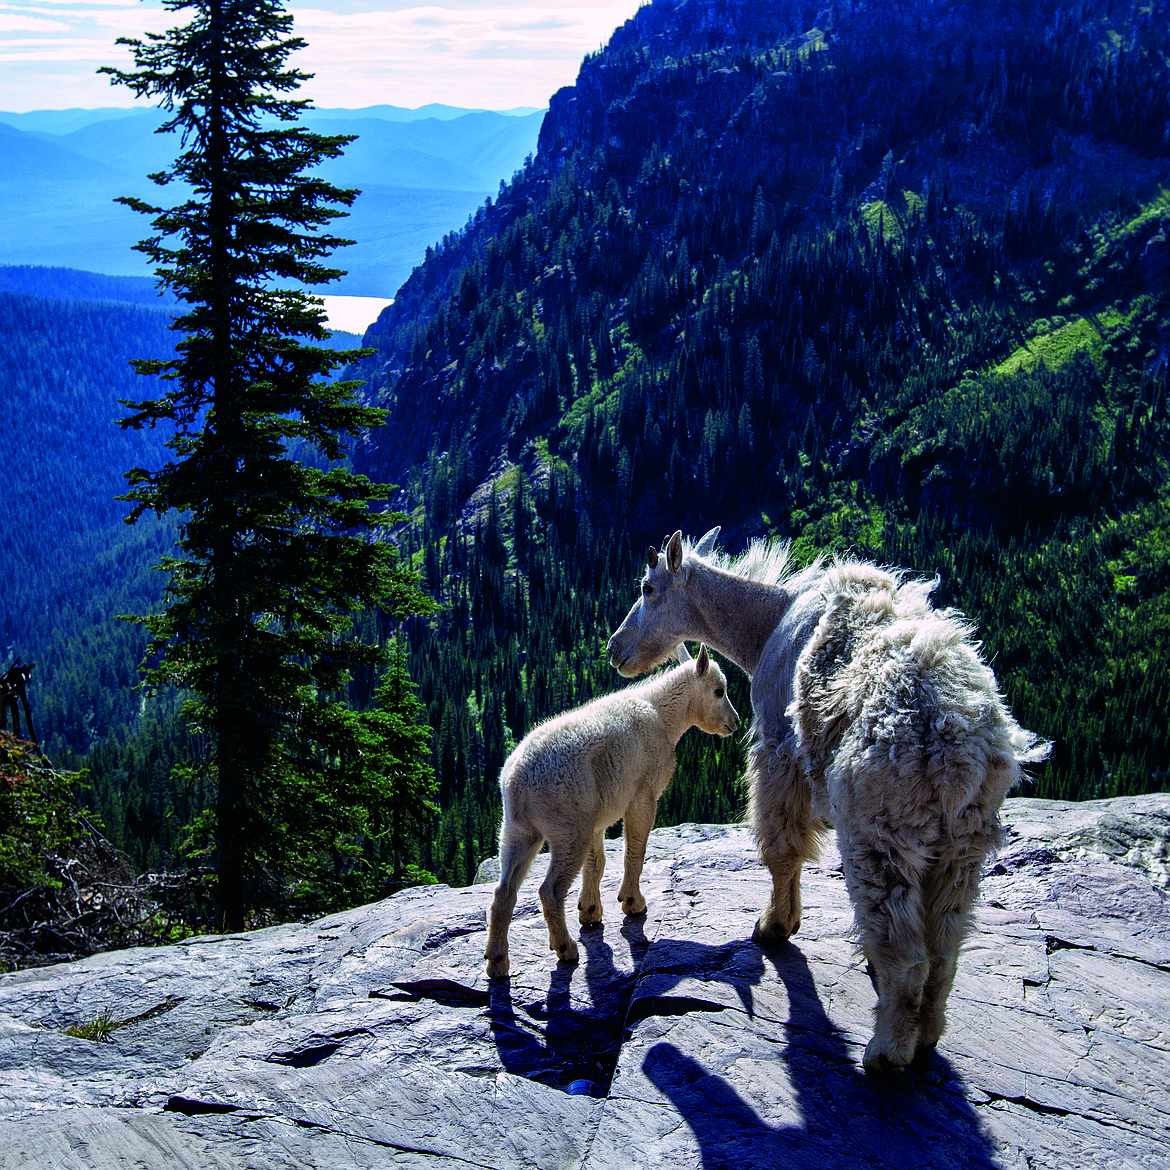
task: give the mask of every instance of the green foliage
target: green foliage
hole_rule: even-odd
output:
[[[105,841],[95,820],[80,809],[81,775],[52,768],[35,747],[0,730],[0,970],[56,962],[115,947],[152,943],[164,919],[143,883],[137,881],[122,857]]]
[[[76,788],[80,781],[79,774],[60,772],[49,767],[34,746],[0,730],[0,897],[6,904],[33,891],[58,887],[59,879],[45,866],[49,860],[86,832],[85,822],[76,805]]]
[[[1083,317],[1060,325],[1048,332],[1032,338],[996,367],[995,373],[1008,375],[1024,370],[1033,370],[1042,365],[1052,368],[1058,368],[1068,362],[1078,353],[1087,352],[1095,362],[1100,362],[1102,349],[1102,337],[1092,321]]]
[[[283,97],[305,78],[285,62],[304,43],[288,35],[293,21],[274,0],[167,0],[168,9],[190,12],[189,24],[128,42],[138,71],[105,70],[140,96],[158,99],[172,114],[163,129],[181,132],[185,149],[156,183],[182,182],[192,194],[167,211],[130,198],[124,202],[153,217],[155,233],[139,245],[186,308],[172,326],[182,335],[174,357],[138,361],[139,372],[160,377],[166,389],[158,399],[136,402],[123,427],[173,426],[171,460],[155,471],[136,466],[129,474],[132,522],[147,512],[180,514],[178,553],[161,562],[169,577],[163,610],[147,618],[150,689],[186,691],[183,713],[203,750],[176,773],[182,784],[204,788],[212,801],[194,823],[188,854],[215,872],[215,918],[231,929],[302,904],[320,909],[362,895],[369,882],[363,866],[364,840],[375,835],[387,813],[396,726],[359,715],[343,699],[354,672],[373,668],[382,655],[355,627],[355,616],[374,603],[400,619],[428,606],[391,546],[372,536],[401,517],[372,510],[390,491],[342,468],[350,439],[382,421],[382,412],[358,405],[355,382],[325,380],[350,355],[328,349],[320,300],[278,285],[314,285],[339,275],[321,261],[341,240],[322,231],[355,196],[311,176],[317,164],[340,153],[347,139],[318,135],[289,124],[308,103]],[[314,454],[312,462],[291,458],[293,447]]]
[[[372,838],[382,843],[381,853],[390,859],[382,864],[383,890],[410,884],[428,884],[435,880],[431,873],[405,860],[411,842],[428,834],[433,816],[439,811],[432,798],[436,795],[435,773],[430,763],[430,732],[423,722],[425,713],[409,675],[401,636],[395,638],[393,654],[376,695],[377,708],[363,716],[370,729],[370,748],[378,784],[379,803],[367,802],[367,815],[381,822]]]
[[[430,761],[430,731],[420,720],[421,707],[407,673],[404,653],[397,639],[372,709],[361,713],[336,705],[333,716],[346,724],[345,733],[354,746],[342,765],[312,773],[287,770],[276,798],[259,807],[259,816],[271,822],[265,829],[268,854],[294,884],[288,895],[290,907],[299,915],[323,913],[332,908],[372,901],[410,884],[428,884],[436,879],[426,870],[407,859],[416,838],[428,833],[437,808],[432,800],[436,784]],[[195,820],[186,849],[191,856],[215,855],[216,839],[214,816],[207,812]]]
[[[943,598],[971,613],[991,613],[995,620],[981,624],[986,646],[1015,714],[1026,726],[1039,727],[1056,742],[1052,756],[1036,774],[1036,794],[1067,799],[1089,799],[1165,790],[1169,781],[1170,742],[1158,704],[1170,696],[1170,678],[1161,649],[1170,623],[1170,575],[1166,570],[1170,492],[1115,518],[1079,519],[1063,525],[1047,540],[997,540],[989,534],[958,531],[945,520],[903,528],[890,543],[906,561],[932,561],[946,582]]]
[[[72,1024],[63,1029],[64,1035],[101,1042],[109,1042],[114,1031],[128,1025],[142,1023],[166,1014],[182,1002],[182,997],[170,996],[164,1001],[134,1016],[118,1019],[110,1008],[106,1008],[93,1018]]]
[[[114,1031],[123,1023],[117,1020],[110,1009],[105,1009],[91,1020],[70,1025],[63,1029],[63,1034],[67,1036],[99,1042],[109,1042]]]

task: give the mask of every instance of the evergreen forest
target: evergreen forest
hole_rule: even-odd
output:
[[[1170,4],[1098,0],[907,4],[653,0],[582,65],[576,85],[553,95],[535,157],[458,231],[434,243],[364,341],[377,351],[350,371],[389,418],[353,451],[353,470],[400,487],[389,506],[409,517],[391,535],[438,607],[405,623],[410,672],[430,726],[439,810],[409,862],[458,885],[496,850],[499,769],[511,748],[538,720],[622,684],[605,659],[604,642],[634,599],[646,547],[678,528],[695,538],[717,523],[732,553],[756,537],[791,540],[796,558],[855,554],[939,578],[936,602],[960,607],[973,621],[1017,719],[1056,744],[1024,793],[1073,801],[1167,789],[1170,589]],[[0,290],[0,358],[16,412],[1,443],[10,503],[0,587],[0,643],[38,666],[30,689],[43,745],[63,765],[88,768],[86,798],[139,870],[170,864],[204,797],[175,785],[170,769],[195,751],[169,703],[133,691],[143,635],[113,614],[150,612],[162,585],[148,569],[175,538],[167,520],[121,528],[123,471],[156,460],[165,435],[118,432],[116,399],[148,397],[126,362],[170,352],[165,309],[46,296]],[[659,804],[659,824],[740,818],[744,743],[692,734],[679,745],[679,773]],[[373,705],[379,679],[358,673],[349,696],[359,709]],[[731,701],[749,711],[746,679],[730,667]],[[371,612],[365,632],[389,639],[398,626]],[[44,461],[35,478],[22,472],[29,451]]]
[[[365,338],[380,351],[359,370],[390,421],[356,453],[367,474],[400,483],[413,521],[397,535],[442,606],[438,617],[414,624],[411,670],[431,715],[443,815],[426,863],[449,880],[466,881],[496,843],[499,763],[532,722],[617,684],[601,648],[634,597],[644,548],[678,527],[695,537],[717,523],[730,552],[756,537],[792,540],[796,557],[858,554],[940,579],[935,598],[971,616],[1017,718],[1057,745],[1025,791],[1044,798],[1087,799],[1166,788],[1170,753],[1163,715],[1170,695],[1170,491],[1168,485],[1170,314],[1170,16],[1164,3],[833,4],[688,0],[644,6],[551,102],[535,160],[460,232],[438,243]],[[660,823],[741,816],[742,744],[701,743],[697,735],[681,744],[679,774],[660,804]],[[747,710],[746,681],[733,669],[733,702]]]
[[[116,422],[125,412],[118,402],[140,396],[153,381],[139,377],[129,363],[133,357],[172,352],[171,310],[157,298],[149,281],[59,270],[0,268],[0,375],[7,392],[7,423],[0,438],[0,471],[6,486],[5,521],[0,527],[0,643],[5,667],[17,658],[36,664],[28,689],[36,734],[52,761],[68,769],[115,752],[130,735],[142,765],[114,773],[98,804],[109,835],[142,868],[159,868],[184,828],[173,815],[177,793],[170,788],[170,765],[190,752],[173,699],[146,702],[136,689],[146,644],[145,632],[117,615],[150,612],[158,605],[164,578],[152,567],[173,547],[176,533],[173,520],[149,518],[132,529],[122,524],[130,508],[115,498],[126,491],[125,471],[133,467],[162,461],[167,430],[123,431]]]

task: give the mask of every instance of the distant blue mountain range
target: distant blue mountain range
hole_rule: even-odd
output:
[[[323,165],[321,175],[340,186],[362,189],[348,217],[337,225],[338,233],[357,241],[334,257],[348,276],[320,291],[361,296],[391,297],[431,244],[462,224],[534,151],[544,111],[524,109],[504,113],[433,105],[414,110],[382,105],[361,109],[310,110],[302,123],[323,133],[359,135],[342,157]],[[155,133],[166,118],[156,109],[72,110],[0,114],[0,265],[64,267],[118,275],[148,275],[150,263],[132,246],[148,232],[147,220],[114,201],[118,196],[131,195],[166,204],[182,198],[180,189],[159,189],[147,176],[168,166],[179,146],[175,135]]]
[[[69,269],[32,266],[0,266],[0,293],[26,294],[51,299],[110,302],[170,308],[178,303],[168,294],[160,296],[154,277],[111,276]]]

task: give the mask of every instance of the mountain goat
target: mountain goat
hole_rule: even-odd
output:
[[[548,839],[551,855],[548,873],[539,891],[552,949],[562,961],[577,963],[578,947],[567,931],[564,904],[569,885],[585,864],[578,917],[583,926],[602,921],[600,883],[605,862],[604,829],[622,818],[625,844],[625,873],[618,897],[626,914],[640,915],[647,906],[639,886],[648,835],[654,823],[657,801],[675,772],[677,742],[692,725],[714,735],[730,736],[740,719],[727,696],[725,675],[703,646],[695,659],[679,644],[680,665],[639,685],[602,697],[545,722],[530,732],[509,756],[501,773],[504,814],[500,837],[500,878],[491,906],[485,958],[489,977],[502,978],[510,972],[507,935],[519,887],[543,842]]]
[[[641,595],[608,643],[611,663],[626,677],[651,669],[680,638],[702,638],[749,674],[754,717],[748,767],[749,817],[774,889],[753,935],[763,945],[783,941],[798,929],[801,913],[801,864],[816,855],[828,820],[836,829],[858,937],[878,996],[874,1036],[864,1052],[866,1071],[881,1072],[927,1061],[945,1026],[945,1006],[978,889],[981,864],[1003,839],[997,811],[1020,776],[1020,764],[1042,760],[1051,746],[1015,723],[962,615],[932,608],[929,597],[933,585],[862,562],[826,563],[823,558],[798,571],[789,566],[787,545],[757,542],[741,558],[729,559],[713,551],[717,528],[689,547],[677,531],[659,551],[649,548]]]

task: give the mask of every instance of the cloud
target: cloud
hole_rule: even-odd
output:
[[[555,6],[534,0],[502,0],[498,3],[472,2],[431,5],[388,4],[371,10],[348,2],[344,11],[319,7],[293,7],[297,31],[310,44],[297,63],[317,76],[305,89],[320,105],[389,104],[416,106],[431,102],[494,108],[544,105],[555,90],[574,81],[582,57],[598,48],[639,6],[638,0],[607,0]]]
[[[294,63],[314,76],[301,93],[321,106],[359,106],[385,103],[414,107],[434,102],[480,108],[543,106],[555,90],[574,81],[581,58],[598,48],[639,6],[640,0],[568,0],[563,6],[550,0],[448,0],[429,4],[408,0],[292,0],[295,33],[309,42]],[[119,36],[137,37],[169,28],[183,17],[163,8],[160,0],[107,0],[17,3],[0,1],[0,109],[18,110],[132,103],[129,91],[109,89],[107,79],[95,76],[100,65],[128,66],[128,51],[114,43]]]
[[[572,26],[567,21],[557,18],[549,18],[542,20],[519,23],[501,22],[499,27],[504,30],[526,31],[530,32],[571,30]]]
[[[101,65],[127,66],[131,63],[128,51],[115,43],[119,36],[140,36],[149,31],[161,31],[182,19],[164,9],[160,0],[54,3],[50,0],[35,4],[0,2],[0,108],[17,111],[75,106],[131,105],[131,95],[112,92],[108,79],[95,73]]]
[[[58,32],[64,27],[61,22],[34,17],[26,13],[9,13],[0,9],[0,34],[10,34],[14,32]]]

